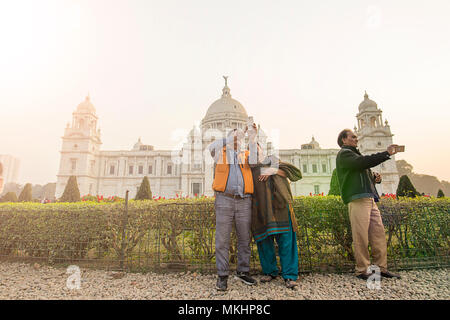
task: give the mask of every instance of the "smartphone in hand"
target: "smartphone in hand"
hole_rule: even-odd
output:
[[[397,153],[400,152],[405,152],[405,146],[403,145],[399,145],[395,146],[395,149]]]

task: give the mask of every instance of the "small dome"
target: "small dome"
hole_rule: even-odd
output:
[[[141,141],[141,138],[139,138],[137,143],[135,143],[133,149],[131,150],[140,150],[140,147],[143,145]]]
[[[146,145],[142,143],[141,138],[139,138],[137,142],[137,143],[134,144],[132,151],[152,151],[154,150],[154,146],[150,145]]]
[[[201,136],[201,132],[198,127],[194,125],[192,129],[190,131],[188,135],[188,136],[192,138],[195,137],[199,137]]]
[[[302,144],[301,147],[301,149],[320,149],[320,145],[319,144],[315,139],[313,135],[311,142],[306,144]]]
[[[367,92],[365,92],[364,99],[360,104],[359,107],[359,112],[368,111],[375,111],[378,109],[377,104],[377,103],[372,100],[369,99]]]
[[[312,136],[312,139],[310,143],[309,144],[314,146],[316,150],[317,149],[319,148],[319,143],[315,140],[314,136]]]
[[[95,114],[95,108],[91,102],[90,100],[90,96],[88,95],[83,102],[79,104],[76,110],[77,112],[81,112],[86,113],[86,112]]]

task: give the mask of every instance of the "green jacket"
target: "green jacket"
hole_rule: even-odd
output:
[[[389,154],[387,151],[365,156],[362,155],[356,148],[348,146],[343,146],[336,157],[336,167],[342,199],[345,204],[360,198],[373,198],[377,201],[380,198],[376,189],[373,174],[370,169],[371,168],[389,159],[390,159]]]

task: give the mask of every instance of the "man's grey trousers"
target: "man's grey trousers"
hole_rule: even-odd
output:
[[[217,191],[215,201],[216,223],[216,230],[215,247],[217,271],[219,276],[229,276],[229,257],[230,239],[232,230],[233,220],[235,220],[237,239],[237,272],[249,272],[250,268],[250,259],[251,251],[250,247],[251,235],[250,226],[251,228],[251,208],[252,202],[251,197],[243,198],[235,198],[226,197]]]

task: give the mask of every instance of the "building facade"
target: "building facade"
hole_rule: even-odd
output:
[[[17,183],[18,179],[20,163],[19,159],[16,158],[10,155],[0,155],[0,195],[3,191],[4,187],[7,183]]]
[[[144,176],[148,176],[153,195],[169,198],[178,196],[213,195],[212,185],[214,164],[207,148],[211,142],[226,136],[230,130],[237,128],[245,129],[249,118],[247,112],[240,102],[232,98],[226,76],[222,96],[211,104],[202,120],[199,128],[195,127],[190,131],[185,142],[180,150],[155,150],[154,146],[143,144],[140,138],[130,150],[105,151],[101,149],[100,131],[97,127],[98,116],[89,96],[78,106],[72,116],[72,124],[67,125],[62,141],[61,157],[55,196],[59,198],[62,194],[68,179],[72,175],[76,175],[81,195],[124,196],[126,191],[130,191],[129,197],[135,196]],[[327,194],[333,170],[338,149],[321,149],[319,144],[313,137],[311,142],[302,145],[297,149],[287,149],[273,150],[272,143],[262,128],[258,126],[258,141],[267,154],[276,153],[282,161],[290,162],[300,168],[304,178],[291,184],[293,195]]]

